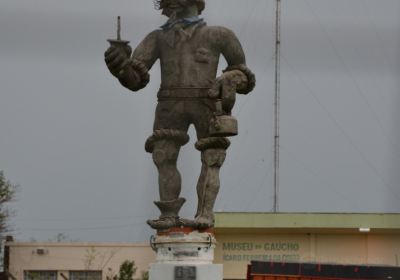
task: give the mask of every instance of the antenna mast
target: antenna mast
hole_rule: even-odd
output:
[[[281,39],[281,0],[276,0],[275,31],[275,73],[274,84],[275,88],[274,95],[274,192],[273,211],[278,213],[279,209],[279,163],[280,133],[279,121],[280,111],[280,73]]]

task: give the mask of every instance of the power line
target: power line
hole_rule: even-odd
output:
[[[241,188],[246,185],[246,181],[247,182],[249,178],[253,178],[255,176],[246,175],[240,176],[241,179],[236,182],[230,191],[235,193],[237,188]],[[261,160],[259,159],[255,161],[252,165],[248,165],[244,172],[240,173],[243,174],[250,174],[255,171],[255,167],[260,166],[262,167],[260,168],[264,168],[264,165],[260,165],[261,162],[264,162],[266,157],[262,157]],[[231,201],[225,200],[222,206],[220,207],[223,209],[227,208],[226,205]],[[269,174],[267,173],[271,172],[271,168],[268,167],[272,165],[272,161],[268,166],[267,164],[267,170],[266,174]]]
[[[146,217],[146,215],[137,215],[133,216],[132,215],[128,216],[121,216],[101,217],[50,217],[52,218],[35,217],[14,218],[10,219],[13,221],[36,222],[42,222],[61,221],[67,222],[70,221],[77,221],[98,220],[115,220],[132,219]]]
[[[284,152],[295,161],[297,161],[299,166],[310,173],[311,174],[316,178],[322,178],[322,177],[318,171],[305,164],[305,161],[303,161],[297,158],[294,153],[290,151],[284,147],[281,146],[281,150]],[[352,204],[354,204],[354,200],[349,198],[349,197],[336,190],[335,186],[330,182],[328,181],[324,181],[325,184],[331,187],[331,191],[332,190],[339,196],[343,199],[346,200],[351,201]]]
[[[389,62],[388,64],[389,59],[387,55],[386,44],[382,43],[384,40],[380,33],[378,31],[377,25],[375,20],[373,19],[371,15],[371,11],[368,5],[368,3],[362,2],[364,8],[365,8],[367,16],[368,19],[370,24],[374,27],[373,30],[377,40],[379,47],[380,52],[383,56],[382,60],[384,65],[388,67]],[[395,156],[400,159],[400,149],[398,149],[392,139],[386,135],[385,136],[385,137],[391,146],[392,146],[394,153]],[[384,100],[386,100],[385,96],[381,94],[381,98],[382,96]],[[380,83],[380,87],[382,88],[382,83]]]
[[[248,207],[253,204],[255,200],[258,196],[258,194],[262,188],[264,186],[265,182],[269,176],[273,168],[272,167],[273,163],[272,160],[268,166],[267,171],[265,173],[262,179],[261,178],[261,182],[259,185],[256,189],[256,190],[250,198],[251,198],[250,202],[248,202],[245,210],[247,211],[251,208]],[[257,195],[254,195],[255,194]]]
[[[390,139],[386,135],[386,130],[379,116],[373,107],[371,103],[361,88],[359,84],[356,80],[352,72],[346,63],[343,57],[338,50],[334,42],[326,29],[322,23],[319,16],[308,1],[309,0],[303,0],[310,9],[320,27],[320,28],[327,38],[332,49],[337,57],[343,68],[347,72],[347,76],[353,83],[355,87],[357,92],[368,108],[379,127],[383,134],[385,139]]]
[[[37,231],[41,232],[52,231],[80,231],[93,230],[112,229],[124,228],[133,227],[139,225],[144,224],[144,222],[140,222],[140,223],[127,224],[119,225],[102,226],[92,227],[81,227],[61,228],[20,228],[16,230],[19,231]]]
[[[326,113],[331,120],[336,126],[341,134],[358,153],[362,159],[370,168],[380,179],[384,185],[393,195],[395,197],[400,201],[400,197],[393,191],[391,187],[386,181],[380,173],[378,169],[368,158],[364,153],[346,132],[339,123],[333,115],[328,109],[319,99],[312,89],[298,73],[294,69],[287,61],[283,55],[282,57],[285,62],[294,75],[301,81],[307,90],[307,91],[315,100]]]

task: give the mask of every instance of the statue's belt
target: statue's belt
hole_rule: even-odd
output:
[[[176,99],[201,99],[205,98],[210,99],[209,92],[210,88],[204,88],[184,87],[180,87],[178,88],[160,88],[160,89],[157,95],[159,100]]]

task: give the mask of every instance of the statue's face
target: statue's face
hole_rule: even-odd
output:
[[[162,0],[161,3],[160,8],[162,8],[163,12],[166,16],[170,17],[173,15],[178,15],[183,12],[189,7],[196,5],[195,1],[191,0]]]

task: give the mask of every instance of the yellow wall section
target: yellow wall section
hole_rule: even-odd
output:
[[[370,234],[291,234],[284,233],[280,234],[234,234],[236,235],[222,234],[218,235],[218,245],[216,251],[216,263],[224,263],[224,279],[245,279],[246,273],[246,267],[250,260],[294,262],[314,262],[348,264],[365,264],[388,265],[400,266],[400,236],[389,234],[376,235]]]

